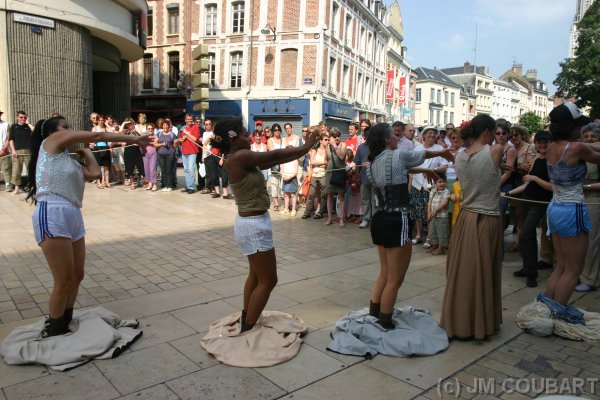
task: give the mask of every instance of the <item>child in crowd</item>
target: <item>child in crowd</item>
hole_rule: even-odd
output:
[[[431,190],[429,200],[427,212],[428,216],[430,233],[429,235],[432,245],[427,251],[434,255],[444,255],[448,246],[448,233],[449,229],[448,212],[448,203],[450,194],[446,186],[446,178],[444,173],[439,173],[435,183],[435,189]]]
[[[282,190],[284,197],[284,208],[281,212],[281,215],[287,215],[296,216],[297,212],[297,198],[298,182],[297,178],[299,163],[297,159],[281,165],[282,183]],[[290,197],[291,199],[291,211],[289,211],[290,207]],[[286,146],[289,148],[294,146]]]
[[[457,177],[451,188],[452,192],[450,196],[450,200],[454,203],[453,204],[451,227],[455,226],[461,207],[462,209],[462,189]]]
[[[347,194],[346,204],[348,205],[346,208],[346,221],[349,222],[359,223],[362,215],[361,208],[360,185],[360,179],[358,171],[354,161],[354,154],[351,148],[348,148],[346,155],[347,187],[346,196]]]

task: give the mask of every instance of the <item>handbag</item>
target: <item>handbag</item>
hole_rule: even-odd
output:
[[[301,189],[301,193],[305,198],[309,195],[312,176],[311,174],[308,174],[304,179],[302,183]]]
[[[332,158],[332,164],[334,171],[331,172],[330,182],[329,182],[331,186],[342,188],[346,187],[347,176],[347,172],[344,165],[343,167],[336,165],[339,158],[336,156],[330,146],[330,151]],[[343,168],[344,169],[339,169],[339,168]]]
[[[202,178],[204,178],[206,175],[206,170],[205,165],[204,163],[200,163],[199,166],[199,173]]]

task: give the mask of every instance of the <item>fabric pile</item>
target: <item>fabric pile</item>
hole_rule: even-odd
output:
[[[516,323],[518,327],[528,332],[537,336],[549,336],[554,334],[566,338],[579,341],[600,342],[600,313],[596,313],[584,311],[572,306],[564,306],[548,298],[544,293],[540,293],[534,301],[521,308],[516,318]]]
[[[439,327],[437,322],[427,311],[408,307],[393,310],[393,319],[396,328],[392,330],[386,330],[377,323],[377,318],[370,316],[368,308],[356,311],[352,311],[346,316],[336,322],[337,330],[332,333],[333,340],[326,349],[343,354],[360,356],[371,358],[378,354],[403,357],[433,355],[445,350],[449,344],[447,335],[445,330]]]
[[[43,338],[42,334],[47,318],[42,318],[36,323],[16,328],[0,343],[0,354],[7,364],[43,364],[54,370],[65,371],[76,367],[95,359],[111,359],[117,356],[142,335],[142,331],[137,329],[138,321],[134,320],[121,320],[119,316],[104,308],[100,307],[81,312],[76,312],[69,326],[71,333]]]
[[[274,311],[264,311],[256,325],[250,330],[240,334],[241,324],[241,313],[238,312],[227,316],[212,323],[207,334],[201,340],[201,345],[205,350],[219,361],[225,364],[238,367],[266,367],[282,363],[295,357],[298,352],[303,341],[301,337],[307,333],[308,329],[305,323],[299,318],[286,313]]]

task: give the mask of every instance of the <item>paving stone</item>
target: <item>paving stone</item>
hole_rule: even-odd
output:
[[[241,307],[235,307],[223,300],[220,300],[208,303],[185,308],[172,312],[172,315],[194,329],[198,332],[203,332],[207,331],[211,323],[229,314],[241,311]]]
[[[284,399],[305,400],[311,399],[318,400],[326,399],[330,400],[339,399],[408,399],[416,396],[422,391],[411,385],[394,378],[381,372],[370,368],[362,364],[358,364],[341,371],[315,383],[292,393],[284,397]]]
[[[6,301],[0,302],[0,313],[3,312],[16,310],[17,308],[14,302],[12,300],[10,301]]]
[[[10,311],[0,312],[0,321],[4,324],[8,322],[19,320],[23,319],[22,318],[18,310],[12,310],[14,311]]]
[[[179,400],[179,397],[164,384],[160,384],[146,389],[141,390],[119,398],[121,400]]]
[[[85,392],[85,398],[91,400],[99,400],[112,399],[120,395],[105,377],[97,370],[93,364],[86,364],[70,371],[59,373],[53,373],[42,377],[4,388],[4,392],[7,400],[38,399],[47,399],[51,389],[52,398],[68,400],[80,400]]]
[[[276,366],[256,369],[256,371],[289,393],[326,377],[346,367],[346,365],[335,359],[312,347],[306,345],[302,345],[298,354],[291,360],[285,363]],[[317,364],[320,368],[314,368]]]
[[[180,338],[195,334],[197,332],[170,314],[168,312],[138,319],[139,323],[139,327],[144,333],[141,339],[132,344],[131,349],[134,351],[153,346]]]
[[[117,358],[108,362],[102,360],[93,362],[114,387],[122,394],[128,394],[193,372],[199,369],[196,365],[167,343],[121,355]]]
[[[235,398],[258,399],[275,399],[285,394],[283,390],[263,377],[254,370],[246,368],[234,368],[220,364],[167,382],[166,385],[182,399],[201,399],[205,400],[216,399],[230,399]]]
[[[44,366],[34,365],[7,365],[4,361],[0,361],[0,388],[4,388],[24,382],[37,379],[48,375],[48,371]]]
[[[192,335],[184,338],[174,340],[169,342],[171,345],[192,361],[201,368],[204,369],[220,363],[200,346],[200,341],[204,334],[205,333]]]

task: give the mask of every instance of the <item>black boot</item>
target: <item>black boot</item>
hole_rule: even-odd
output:
[[[242,333],[251,330],[254,326],[254,324],[248,324],[244,323],[242,325],[240,333]]]
[[[387,330],[391,330],[395,329],[395,326],[392,320],[392,314],[390,313],[391,314],[380,313],[379,316],[377,323]]]
[[[50,318],[48,319],[44,334],[45,337],[62,335],[69,332],[68,328],[62,316],[61,318],[54,319]]]
[[[528,274],[526,280],[526,286],[529,287],[533,288],[538,286],[537,279],[538,275],[536,274]]]
[[[369,311],[369,315],[375,317],[379,317],[380,311],[380,303],[373,303],[371,300],[370,302]]]
[[[68,329],[68,327],[70,322],[71,322],[73,315],[73,308],[69,308],[64,310],[63,318]]]
[[[525,277],[527,276],[527,272],[523,268],[514,272],[513,271],[513,276],[516,277]]]
[[[242,326],[245,325],[246,318],[247,314],[246,310],[242,310],[241,317],[241,324]]]

